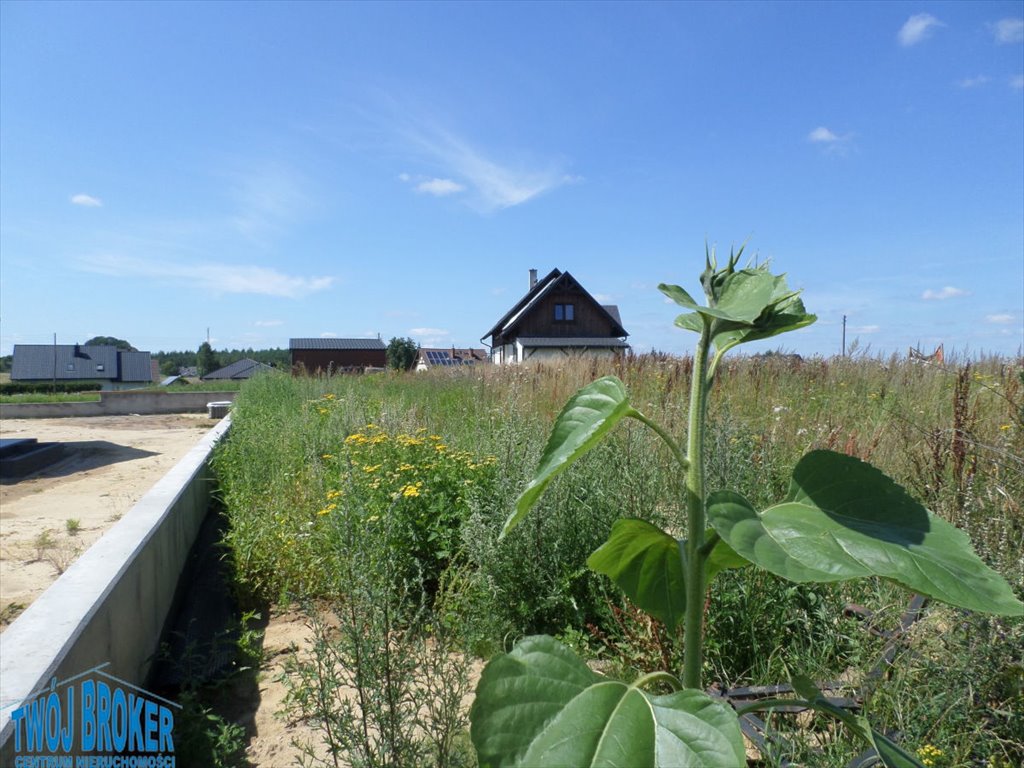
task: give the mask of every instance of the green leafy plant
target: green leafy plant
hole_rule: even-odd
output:
[[[547,636],[526,637],[510,653],[493,658],[483,673],[471,713],[471,735],[483,766],[737,766],[745,760],[737,712],[703,692],[704,604],[709,587],[721,571],[753,565],[795,583],[828,583],[873,575],[960,608],[1005,615],[1024,615],[1024,608],[1007,583],[975,554],[966,535],[930,512],[885,474],[857,458],[825,450],[812,451],[797,462],[784,500],[761,511],[735,491],[705,489],[705,428],[708,397],[723,355],[735,346],[805,327],[815,320],[782,275],[771,275],[767,265],[737,269],[742,249],[721,268],[709,252],[701,281],[708,304],[700,305],[678,285],[660,285],[660,291],[687,310],[674,324],[700,335],[693,364],[685,451],[669,432],[631,405],[625,386],[616,377],[604,377],[578,391],[559,413],[537,469],[504,526],[505,534],[524,518],[554,478],[598,444],[622,420],[630,417],[648,426],[666,443],[683,476],[684,539],[640,519],[618,520],[605,543],[587,559],[589,567],[610,577],[635,604],[673,629],[683,626],[684,655],[681,675],[655,671],[628,685],[594,673],[569,649]],[[921,766],[916,758],[871,728],[866,719],[830,705],[807,676],[797,673],[791,677],[798,698],[768,702],[767,707],[798,704],[831,715],[877,751],[887,766]],[[674,692],[656,695],[645,690],[650,685],[668,686]]]
[[[410,338],[391,337],[386,349],[386,360],[388,368],[403,371],[409,371],[415,364],[419,346]]]

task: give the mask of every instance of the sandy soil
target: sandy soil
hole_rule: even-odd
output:
[[[0,626],[4,626],[41,594],[67,567],[129,509],[216,424],[203,414],[150,416],[119,416],[49,419],[5,419],[0,425],[0,436],[7,438],[35,438],[40,442],[63,442],[65,455],[57,462],[17,482],[0,485]]]

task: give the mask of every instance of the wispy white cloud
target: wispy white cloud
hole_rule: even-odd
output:
[[[70,196],[70,202],[75,205],[86,207],[101,207],[103,204],[100,199],[90,195],[81,193]]]
[[[840,137],[825,126],[819,126],[810,132],[807,137],[810,142],[815,143],[831,143],[840,141]]]
[[[920,297],[925,300],[944,300],[967,295],[968,291],[952,286],[946,286],[938,290],[926,289]]]
[[[928,38],[935,27],[945,26],[945,24],[932,15],[927,13],[912,15],[904,24],[898,32],[898,39],[901,45],[908,47],[919,43]]]
[[[319,333],[319,338],[337,338],[338,334],[336,332],[327,331]]]
[[[990,26],[995,40],[998,44],[1010,44],[1024,42],[1024,18],[1006,18],[998,21]]]
[[[877,333],[881,330],[881,326],[874,324],[869,325],[857,326],[852,326],[848,329],[855,334],[863,334],[865,335]]]
[[[836,152],[841,154],[846,152],[850,141],[852,137],[852,133],[838,134],[824,126],[819,126],[810,132],[807,136],[807,141],[820,147],[827,153],[832,153]]]
[[[255,327],[275,327],[283,325],[283,320],[259,320],[254,322]]]
[[[1011,88],[1020,89],[1024,89],[1024,74],[1020,75],[1017,75],[1010,77],[1009,84]]]
[[[466,201],[486,213],[520,205],[560,186],[577,182],[581,179],[567,174],[554,162],[536,167],[535,163],[517,162],[499,162],[454,134],[443,130],[414,130],[408,134],[415,147],[457,180],[444,179],[471,189],[475,195]]]
[[[962,78],[955,83],[959,88],[968,89],[979,87],[989,82],[990,78],[985,75],[980,75],[975,77]]]
[[[450,179],[432,178],[418,182],[415,187],[416,191],[436,196],[445,196],[461,192],[465,190],[465,186]]]
[[[1007,313],[1000,313],[996,314],[990,314],[986,316],[986,321],[993,324],[1005,325],[1014,322],[1015,317],[1011,314]]]
[[[120,277],[137,277],[184,282],[216,295],[227,294],[251,294],[292,298],[299,298],[329,288],[334,282],[334,277],[301,277],[284,274],[274,269],[250,265],[219,264],[215,263],[185,264],[108,254],[80,258],[77,266],[85,271]]]
[[[411,328],[409,332],[414,335],[421,336],[427,336],[448,335],[450,331],[443,329],[424,327],[419,328]]]

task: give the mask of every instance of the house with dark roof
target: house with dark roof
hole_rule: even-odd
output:
[[[215,380],[246,380],[257,374],[272,371],[272,366],[248,358],[244,358],[207,374],[200,378],[204,381]]]
[[[448,348],[418,348],[415,371],[423,371],[439,367],[453,367],[487,362],[488,358],[486,350],[479,348],[457,348],[453,346]]]
[[[617,305],[600,305],[570,273],[555,269],[538,281],[536,270],[530,269],[529,291],[507,311],[481,340],[490,339],[490,360],[497,364],[514,364],[532,360],[555,360],[578,355],[619,355],[630,346],[624,340],[629,336],[622,324]]]
[[[119,350],[111,345],[37,345],[15,344],[13,350],[11,380],[26,382],[69,381],[98,381],[104,389],[119,389],[143,387],[153,382],[153,371],[150,352]]]
[[[296,338],[290,339],[289,345],[293,374],[330,374],[340,372],[361,372],[369,368],[384,368],[386,364],[386,347],[380,338]]]

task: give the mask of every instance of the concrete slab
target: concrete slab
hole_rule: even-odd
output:
[[[47,685],[52,678],[63,679],[110,661],[109,673],[133,683],[142,685],[172,604],[178,579],[207,509],[213,485],[207,462],[214,447],[230,428],[230,418],[226,418],[215,427],[128,512],[0,635],[0,765],[13,763],[13,748],[11,712],[31,693]]]

